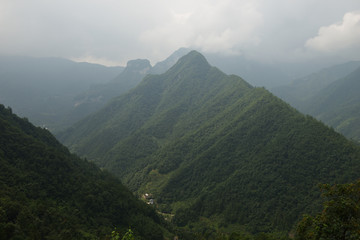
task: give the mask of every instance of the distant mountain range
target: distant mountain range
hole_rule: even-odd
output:
[[[293,76],[286,72],[282,70],[283,66],[274,64],[268,64],[250,60],[242,56],[223,56],[219,54],[205,54],[206,58],[212,65],[216,66],[223,71],[228,74],[234,74],[239,76],[247,80],[247,82],[254,86],[261,87],[271,88],[275,87],[280,86],[288,82]]]
[[[306,104],[305,111],[328,124],[346,136],[359,142],[360,142],[360,67],[345,77],[334,82],[322,90],[315,96],[307,101]]]
[[[148,74],[158,74],[163,73],[168,70],[171,66],[175,64],[178,59],[190,51],[189,49],[181,48],[175,52],[165,60],[158,63],[152,67],[148,59],[142,59],[132,60],[128,62],[123,72],[122,72],[114,79],[106,83],[90,86],[89,90],[82,93],[75,97],[75,102],[74,107],[68,115],[68,118],[75,118],[76,120],[80,120],[90,114],[95,112],[105,105],[109,100],[122,94],[128,91],[139,84],[144,77]],[[74,119],[72,123],[76,122]]]
[[[252,85],[258,87],[264,87],[268,89],[272,89],[278,87],[289,84],[292,80],[301,78],[319,70],[336,64],[335,62],[320,60],[313,59],[312,61],[304,62],[295,62],[289,61],[277,62],[273,62],[272,59],[252,59],[243,55],[229,55],[218,53],[204,53],[205,56],[211,65],[218,67],[222,71],[228,74],[234,74],[243,78]]]
[[[205,231],[206,229],[243,230],[254,232],[269,231],[290,231],[302,213],[314,211],[319,203],[317,183],[338,183],[352,181],[359,177],[360,167],[360,148],[320,122],[309,116],[305,116],[263,88],[255,88],[238,76],[225,74],[218,69],[209,65],[206,59],[199,52],[193,51],[182,58],[163,75],[147,75],[135,88],[116,98],[96,113],[84,119],[60,134],[58,138],[73,151],[119,176],[125,184],[138,194],[151,193],[154,197],[158,210],[173,217],[172,221],[179,226],[189,230]]]
[[[314,116],[320,120],[331,126],[349,138],[360,141],[360,83],[360,62],[356,61],[334,66],[312,74],[304,78],[299,79],[288,85],[272,89],[272,92],[286,101],[304,113]]]
[[[2,56],[0,60],[0,103],[12,107],[13,111],[21,116],[26,116],[30,121],[39,126],[44,126],[53,130],[70,125],[63,125],[64,119],[66,115],[73,107],[73,98],[87,89],[90,85],[104,83],[116,77],[123,69],[122,67],[107,67],[95,64],[83,63],[78,63],[63,59],[55,58],[6,57]],[[68,124],[73,124],[73,121]]]
[[[22,116],[26,116],[32,123],[49,128],[52,132],[56,132],[70,126],[81,119],[94,112],[106,104],[108,100],[121,94],[136,86],[142,79],[145,75],[163,73],[169,68],[182,56],[189,52],[190,50],[182,48],[175,52],[168,58],[152,67],[148,60],[130,60],[125,68],[121,67],[107,67],[95,64],[83,63],[76,63],[68,60],[56,58],[5,57],[5,56],[0,57],[0,103],[7,105],[12,107],[14,112]]]
[[[34,126],[25,119],[17,117],[10,109],[0,105],[0,228],[0,239],[110,239],[112,232],[117,230],[123,235],[130,227],[137,239],[161,239],[174,236],[167,231],[168,225],[156,213],[153,209],[133,196],[131,192],[116,178],[92,164],[73,155],[63,146],[46,130]]]

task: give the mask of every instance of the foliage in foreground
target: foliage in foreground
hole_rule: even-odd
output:
[[[331,186],[327,184],[320,186],[323,191],[322,196],[327,199],[324,203],[322,212],[313,217],[314,216],[305,215],[298,225],[297,230],[297,240],[353,240],[360,239],[360,179],[357,182],[348,184],[340,184]]]
[[[135,237],[133,232],[130,227],[125,233],[122,237],[121,234],[121,233],[116,230],[112,231],[110,240],[135,240]]]

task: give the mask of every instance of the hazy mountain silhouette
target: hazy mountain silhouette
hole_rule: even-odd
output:
[[[301,79],[299,79],[288,85],[272,89],[272,92],[286,101],[304,113],[312,115],[329,125],[333,127],[338,131],[348,137],[360,141],[359,105],[360,101],[359,94],[359,78],[360,80],[359,70],[360,62],[354,61],[324,69]]]
[[[22,116],[28,117],[30,121],[39,126],[45,126],[53,130],[59,128],[63,123],[63,118],[73,107],[73,98],[88,88],[91,84],[106,82],[112,79],[122,71],[122,67],[107,67],[95,64],[83,63],[78,63],[63,59],[55,58],[6,57],[0,57],[0,102],[6,105],[12,106],[14,112]],[[68,123],[73,124],[74,122]]]

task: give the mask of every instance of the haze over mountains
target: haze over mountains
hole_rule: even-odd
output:
[[[359,177],[360,163],[360,148],[341,135],[309,116],[305,116],[263,88],[255,88],[239,77],[225,74],[210,65],[200,53],[193,51],[181,59],[165,73],[160,75],[149,75],[136,87],[127,93],[116,98],[98,112],[86,118],[58,136],[71,150],[119,176],[128,187],[139,194],[152,193],[161,212],[175,215],[172,221],[179,226],[189,229],[225,229],[233,227],[253,232],[268,231],[290,231],[303,212],[316,210],[318,197],[316,192],[317,184],[323,182],[331,183],[353,181]]]
[[[190,239],[199,234],[207,239],[216,238],[223,233],[227,236],[234,232],[243,234],[269,232],[268,239],[286,239],[303,213],[315,212],[320,205],[317,184],[352,182],[360,176],[360,147],[310,116],[305,116],[263,88],[253,86],[239,76],[229,75],[210,65],[201,53],[181,48],[168,58],[152,67],[147,59],[130,60],[124,69],[77,63],[56,59],[47,62],[41,59],[26,60],[19,70],[7,59],[1,69],[2,92],[1,99],[12,100],[22,108],[33,111],[34,119],[48,120],[43,115],[51,115],[54,126],[63,128],[78,120],[82,119],[64,131],[57,131],[57,137],[72,151],[114,174],[138,197],[148,194],[156,210],[176,227],[183,239]],[[4,158],[3,170],[18,179],[25,179],[22,174],[38,176],[29,182],[44,188],[41,194],[46,195],[46,201],[54,201],[46,208],[52,208],[60,217],[70,217],[72,225],[81,222],[80,228],[63,227],[75,238],[83,231],[87,234],[104,236],[114,224],[125,228],[127,224],[136,227],[139,237],[151,236],[155,239],[164,234],[171,237],[173,229],[152,211],[144,207],[119,183],[110,183],[126,192],[128,205],[120,211],[139,208],[120,223],[113,219],[113,210],[98,207],[95,212],[88,212],[81,203],[58,203],[51,189],[59,182],[64,182],[61,164],[30,149],[36,143],[22,144],[29,142],[24,138],[32,138],[31,142],[42,142],[45,137],[61,152],[58,161],[81,166],[74,173],[86,171],[91,165],[69,154],[47,131],[32,126],[28,122],[13,115],[11,111],[2,107],[4,116],[3,125],[3,148],[0,152]],[[359,136],[359,62],[350,62],[320,71],[282,87],[273,88],[273,92],[301,110],[321,119],[354,140]],[[25,199],[16,199],[7,181],[2,180],[6,197],[1,203],[2,208],[11,212],[13,207],[9,201],[19,204],[33,202],[37,206],[43,202],[31,189]],[[86,191],[70,201],[77,202],[79,198],[91,199],[84,203],[91,209],[113,200],[98,192],[111,190],[108,183],[100,184],[97,194]],[[3,234],[30,234],[32,230],[25,226],[22,220],[6,218],[0,227],[8,226],[9,221],[13,223]],[[43,213],[32,205],[25,205],[24,209],[17,212],[21,217],[24,211],[31,211],[34,218]],[[63,199],[74,189],[66,184],[55,191],[65,193],[58,198]],[[47,230],[41,230],[41,236],[62,236],[64,232],[57,230],[51,233]],[[109,76],[118,71],[117,76],[106,81],[100,80],[101,76]],[[102,174],[96,167],[92,166],[90,176]],[[75,208],[81,212],[81,218],[70,215]],[[95,216],[96,221],[91,223],[80,219]],[[58,93],[54,101],[46,100],[54,92]],[[92,71],[83,70],[78,66],[95,67]],[[30,153],[18,155],[17,149],[24,149]],[[55,229],[56,219],[45,228]],[[26,89],[32,90],[20,97],[15,96]],[[27,188],[20,184],[15,187],[21,190]],[[157,230],[152,233],[147,232],[152,226]],[[70,210],[62,213],[63,204]],[[100,229],[96,234],[89,226]],[[91,73],[91,84],[85,79]],[[5,139],[10,139],[14,145],[7,144]],[[51,175],[58,176],[53,184]],[[55,89],[51,89],[54,82],[59,86]],[[264,68],[260,68],[263,73],[257,76],[266,75]],[[33,171],[27,173],[23,166]],[[44,179],[51,179],[49,186]],[[66,91],[65,86],[74,88]],[[74,176],[66,175],[71,180]],[[140,224],[146,219],[147,224]]]
[[[147,59],[129,60],[127,68],[115,67],[105,67],[98,65],[83,63],[76,63],[61,59],[37,59],[22,57],[2,57],[0,70],[1,78],[0,100],[5,104],[13,107],[13,111],[30,119],[34,124],[47,127],[54,132],[58,132],[68,127],[90,114],[98,110],[114,97],[118,96],[134,87],[148,74],[158,74],[163,73],[168,69],[182,56],[189,52],[189,49],[181,48],[163,61],[159,62],[152,67]],[[214,54],[207,54],[212,62],[225,71],[235,73],[243,77],[254,86],[265,86],[289,103],[301,111],[319,117],[317,113],[311,111],[311,109],[305,110],[303,105],[312,105],[309,99],[314,97],[321,90],[327,86],[333,81],[343,77],[359,66],[359,62],[352,62],[331,67],[288,83],[293,76],[289,76],[289,71],[285,72],[275,65],[252,62],[239,57],[226,57]],[[324,118],[319,118],[337,129],[337,125]],[[357,135],[346,135],[357,140]],[[346,130],[341,133],[349,132]]]
[[[159,0],[109,1],[18,0],[0,2],[0,240],[36,239],[133,240],[149,239],[172,240],[360,240],[360,1],[296,0],[231,0],[221,1]]]
[[[76,118],[79,120],[101,108],[111,99],[124,93],[131,89],[141,82],[142,79],[148,74],[158,74],[163,73],[168,70],[171,66],[175,64],[178,59],[190,51],[189,49],[181,48],[176,51],[166,59],[156,64],[152,67],[148,59],[144,59],[130,60],[122,73],[121,73],[115,78],[107,83],[90,86],[89,90],[75,97],[75,107],[69,115],[70,117],[82,116]]]
[[[172,66],[179,58],[191,50],[181,48],[163,61],[158,63],[153,68],[148,60],[130,60],[126,68],[120,67],[107,67],[99,65],[86,63],[77,63],[63,59],[50,58],[6,57],[4,56],[0,58],[0,102],[6,105],[12,106],[14,112],[30,119],[30,121],[37,125],[46,127],[56,132],[72,125],[89,114],[94,112],[106,104],[108,100],[125,92],[138,84],[146,74],[153,73],[162,73]]]
[[[303,76],[304,74],[312,69],[307,66],[302,67],[295,64],[290,64],[288,65],[284,63],[280,64],[270,63],[263,63],[248,59],[247,59],[242,56],[223,56],[220,54],[208,54],[210,53],[204,55],[208,60],[210,64],[217,67],[223,71],[228,74],[234,74],[239,76],[243,78],[253,86],[271,88],[277,87],[288,83],[292,79]]]
[[[328,124],[346,136],[359,142],[360,142],[360,71],[360,67],[343,78],[339,79],[322,90],[313,98],[307,101],[307,112]]]
[[[314,116],[348,137],[360,142],[360,133],[359,128],[360,120],[359,115],[360,99],[359,95],[360,89],[359,85],[360,81],[360,62],[354,61],[324,69],[301,79],[297,79],[290,84],[271,89],[274,93],[304,113]]]
[[[61,126],[65,120],[70,109],[73,109],[73,98],[77,95],[84,91],[92,84],[97,84],[111,80],[115,77],[122,71],[122,67],[107,67],[99,65],[86,63],[76,63],[68,60],[55,58],[6,57],[3,55],[0,59],[0,102],[5,105],[11,106],[14,112],[22,116],[26,116],[33,123],[39,126],[45,126],[53,130]]]

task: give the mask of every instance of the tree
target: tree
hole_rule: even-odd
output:
[[[323,192],[322,196],[327,199],[324,203],[322,212],[313,217],[306,214],[298,224],[296,232],[296,240],[351,240],[360,239],[360,179],[357,182],[348,184],[337,184],[332,186],[327,184],[322,185],[321,188]]]
[[[129,228],[125,234],[121,237],[119,232],[116,231],[116,228],[111,234],[111,238],[109,239],[114,240],[133,240],[135,239],[134,234],[130,227]]]

